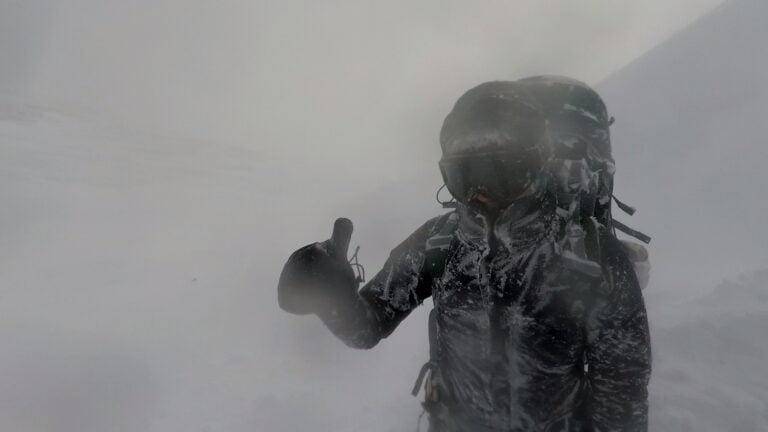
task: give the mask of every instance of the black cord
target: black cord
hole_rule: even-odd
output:
[[[358,253],[360,249],[360,246],[357,246],[353,255],[349,260],[350,265],[352,266],[355,271],[356,275],[356,281],[359,283],[365,282],[365,270],[362,264],[359,263],[358,258]]]
[[[456,200],[452,197],[449,201],[441,201],[439,196],[441,191],[445,188],[447,187],[444,183],[437,191],[435,197],[437,202],[444,208],[456,208],[458,204]]]

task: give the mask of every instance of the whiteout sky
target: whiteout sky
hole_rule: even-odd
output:
[[[111,0],[5,1],[0,6],[0,54],[3,58],[0,92],[70,112],[103,118],[132,127],[219,142],[234,142],[258,150],[267,159],[296,166],[332,162],[342,155],[362,164],[357,171],[349,164],[340,169],[346,174],[369,173],[380,179],[394,176],[387,168],[391,163],[421,165],[421,152],[403,158],[402,149],[433,150],[440,122],[460,93],[479,82],[541,73],[566,74],[593,83],[640,55],[721,2],[716,0],[688,0],[631,2],[606,0],[556,1],[394,1],[390,2],[350,1],[126,1]]]

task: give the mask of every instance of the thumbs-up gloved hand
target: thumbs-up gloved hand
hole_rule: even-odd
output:
[[[347,253],[353,228],[351,220],[344,218],[340,218],[335,221],[332,237],[327,241],[307,245],[294,252],[289,258],[282,271],[278,285],[278,301],[281,308],[288,312],[301,315],[305,314],[318,313],[332,309],[336,304],[353,299],[356,294],[358,284],[353,270],[347,259]]]

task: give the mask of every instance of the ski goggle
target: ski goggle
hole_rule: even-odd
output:
[[[445,185],[456,200],[465,204],[471,201],[476,194],[481,194],[500,204],[510,203],[524,195],[541,171],[544,165],[543,157],[539,148],[533,147],[528,149],[515,151],[502,151],[464,155],[443,156],[439,163]]]

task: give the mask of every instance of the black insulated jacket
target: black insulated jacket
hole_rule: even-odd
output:
[[[329,329],[349,346],[368,349],[392,333],[401,321],[431,295],[434,305],[433,372],[430,380],[434,401],[427,404],[432,432],[602,431],[647,431],[647,388],[651,367],[651,351],[645,306],[635,272],[622,244],[606,229],[590,219],[586,224],[571,222],[559,212],[550,196],[521,201],[504,210],[492,224],[461,204],[456,211],[428,221],[393,250],[383,269],[354,295],[336,302],[334,306],[318,314]],[[452,227],[441,272],[429,271],[427,244],[447,224]]]

